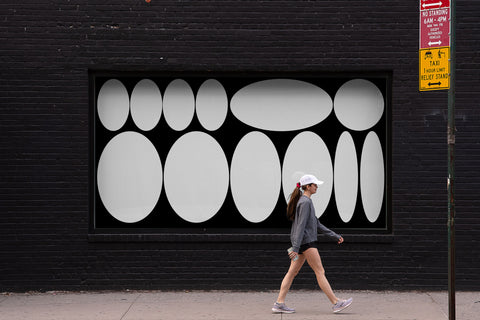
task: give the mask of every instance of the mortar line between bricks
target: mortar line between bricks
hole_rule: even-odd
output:
[[[127,309],[120,319],[121,320],[126,316],[132,307],[139,298],[141,296],[141,292],[134,300]]]

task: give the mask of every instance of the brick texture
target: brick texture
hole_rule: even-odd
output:
[[[393,235],[387,238],[345,234],[345,245],[322,243],[321,252],[327,275],[335,289],[445,289],[447,285],[447,91],[420,93],[418,89],[418,1],[279,1],[150,1],[136,0],[22,1],[4,0],[0,5],[1,72],[0,87],[0,291],[47,290],[134,289],[277,289],[288,266],[285,254],[288,236],[267,240],[260,237],[238,240],[214,236],[195,239],[180,235],[173,241],[160,237],[89,237],[89,168],[89,70],[168,72],[359,72],[387,71],[393,74],[392,103],[392,163]],[[478,78],[480,62],[480,1],[466,0],[457,2],[456,166],[457,290],[480,290],[480,227],[478,190],[480,186],[480,95]],[[306,267],[296,280],[293,288],[316,288],[314,274]]]

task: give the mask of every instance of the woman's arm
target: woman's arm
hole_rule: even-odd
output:
[[[339,243],[339,244],[343,242],[343,238],[339,235],[333,231],[329,229],[322,224],[321,224],[319,220],[317,218],[317,229],[323,234],[324,234],[331,239]]]
[[[304,231],[309,215],[309,206],[304,203],[301,203],[297,206],[296,211],[295,220],[292,226],[292,234],[291,238],[293,250],[294,252],[298,253],[304,235]]]

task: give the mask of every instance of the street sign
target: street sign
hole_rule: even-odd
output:
[[[450,46],[450,8],[439,8],[441,9],[423,10],[420,13],[420,49],[426,48],[441,47]]]
[[[420,0],[419,35],[419,91],[441,90],[450,88],[450,39],[451,23],[450,0]]]
[[[450,7],[450,0],[421,0],[420,3],[420,10],[438,9],[439,8]]]
[[[419,85],[420,91],[441,90],[450,88],[450,65],[449,61],[450,57],[450,47],[443,47],[441,48],[437,48],[423,49],[419,51]]]

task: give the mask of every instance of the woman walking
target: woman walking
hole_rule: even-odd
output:
[[[314,175],[303,175],[290,197],[287,206],[287,217],[293,221],[290,235],[292,247],[289,253],[291,261],[290,267],[281,284],[279,295],[272,309],[273,313],[294,313],[295,310],[286,306],[285,299],[288,291],[295,277],[302,267],[306,260],[315,273],[318,284],[333,305],[332,309],[334,313],[340,312],[351,304],[353,299],[343,300],[336,297],[325,275],[325,273],[317,247],[317,235],[318,230],[340,245],[344,240],[341,236],[322,225],[316,217],[313,203],[310,197],[317,192],[317,187],[324,183],[318,180]]]

